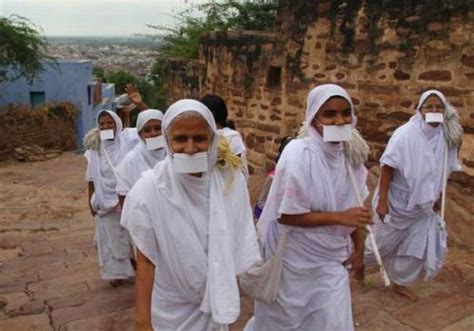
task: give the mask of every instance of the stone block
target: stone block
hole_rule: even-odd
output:
[[[25,330],[32,331],[54,331],[50,324],[48,316],[44,313],[42,314],[26,316],[21,316],[5,320],[0,320],[0,330],[11,331],[21,331]]]
[[[429,71],[421,73],[418,78],[419,80],[428,81],[444,82],[451,81],[452,79],[452,75],[450,71],[442,70],[431,70],[433,71]]]
[[[474,300],[468,298],[459,294],[448,292],[450,291],[440,291],[418,301],[410,305],[404,307],[391,314],[403,323],[420,330],[438,330],[470,315],[474,314]]]

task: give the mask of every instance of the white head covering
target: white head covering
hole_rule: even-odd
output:
[[[427,98],[433,95],[437,96],[442,102],[444,106],[444,120],[442,124],[442,130],[444,134],[444,138],[450,148],[459,147],[462,141],[463,129],[460,123],[460,118],[458,113],[454,106],[449,102],[444,94],[438,90],[433,89],[424,92],[420,97],[416,110],[416,114],[410,119],[431,139],[441,131],[440,126],[434,127],[429,126],[423,119],[421,112],[421,108]]]
[[[348,101],[350,105],[353,119],[352,126],[355,127],[356,123],[356,118],[353,104],[351,99],[346,90],[339,86],[334,84],[323,84],[311,90],[307,98],[306,123],[310,135],[314,135],[315,130],[311,123],[316,115],[324,104],[330,99],[334,97],[341,97]]]
[[[432,89],[434,90],[429,90],[424,92],[420,97],[416,110],[421,112],[421,108],[427,98],[433,95],[437,96],[441,101],[445,107],[445,109],[446,109],[449,103],[447,99],[442,92]]]
[[[324,142],[320,133],[313,127],[312,122],[315,117],[323,105],[330,99],[334,97],[341,97],[348,101],[350,105],[352,114],[352,122],[351,124],[354,128],[357,120],[355,114],[354,107],[350,97],[346,91],[340,86],[333,84],[323,84],[311,90],[308,95],[305,125],[306,125],[308,134],[311,140],[312,144],[318,145],[323,151],[329,163],[335,166],[339,166],[344,158],[343,152],[344,146],[342,143],[330,143]]]
[[[137,118],[136,126],[137,132],[140,132],[143,128],[146,123],[151,120],[158,120],[162,121],[164,116],[162,112],[159,110],[153,109],[149,109],[144,111],[140,112]]]
[[[169,107],[164,116],[162,125],[164,136],[166,142],[165,146],[167,153],[172,159],[173,153],[169,145],[168,136],[170,130],[170,126],[175,118],[186,112],[193,111],[199,113],[207,123],[212,133],[211,143],[208,152],[208,160],[209,170],[211,170],[215,167],[217,159],[217,149],[220,137],[217,133],[217,127],[213,116],[210,110],[205,105],[198,101],[191,99],[183,99],[176,102]]]

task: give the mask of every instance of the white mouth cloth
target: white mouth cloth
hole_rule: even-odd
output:
[[[103,140],[107,140],[114,139],[114,131],[113,129],[110,129],[106,130],[100,130],[100,139]]]
[[[173,156],[173,167],[177,173],[199,173],[208,171],[208,153],[206,152],[195,153],[195,154],[191,155],[184,153],[175,153]]]
[[[145,141],[147,149],[148,150],[154,150],[162,148],[165,146],[165,142],[163,134],[159,136],[151,138],[146,138]]]
[[[425,121],[428,123],[442,123],[444,122],[444,118],[443,113],[436,113],[430,112],[425,114]]]
[[[323,125],[323,141],[326,142],[338,142],[351,140],[352,136],[352,126],[353,125],[350,124],[346,125]]]

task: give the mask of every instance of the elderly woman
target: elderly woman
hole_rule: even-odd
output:
[[[447,148],[447,173],[461,169],[458,160],[458,147],[461,141],[462,131],[457,112],[440,91],[430,90],[422,94],[416,109],[416,113],[409,121],[394,132],[380,160],[382,169],[381,176],[373,201],[373,206],[380,219],[374,228],[376,239],[387,271],[394,284],[393,289],[400,294],[416,301],[417,296],[405,287],[422,278],[431,279],[436,275],[442,266],[446,250],[446,233],[444,222],[436,212],[439,208],[441,193],[443,189],[443,172],[444,156]],[[371,246],[367,245],[365,259],[369,265],[375,262]]]
[[[164,159],[166,155],[164,148],[164,139],[162,135],[162,124],[163,114],[160,110],[149,109],[142,112],[138,115],[136,128],[141,140],[126,156],[118,168],[118,174],[116,190],[122,206],[125,197],[144,171],[151,169],[160,161]]]
[[[260,261],[259,252],[246,183],[240,169],[241,161],[227,148],[218,148],[220,141],[215,122],[209,109],[198,101],[186,99],[177,102],[168,109],[163,120],[163,128],[167,157],[153,169],[145,172],[129,193],[124,205],[122,223],[130,232],[137,247],[137,277],[136,281],[137,327],[142,330],[223,330],[239,317],[240,303],[236,275]]]
[[[351,166],[362,197],[367,197],[366,179],[367,171],[362,163],[349,164],[345,157],[343,141],[351,139],[356,119],[351,99],[345,90],[337,85],[328,84],[317,87],[310,92],[307,102],[306,123],[308,137],[291,141],[285,148],[277,165],[274,179],[267,200],[257,227],[264,249],[266,260],[275,254],[278,241],[287,236],[283,259],[283,267],[277,299],[271,304],[256,302],[254,319],[247,324],[247,330],[353,330],[349,276],[346,266],[350,264],[357,270],[362,269],[364,246],[363,231],[370,222],[370,215],[367,208],[359,207],[348,170]],[[351,255],[351,236],[354,244],[354,251]]]
[[[120,226],[120,218],[119,201],[116,193],[117,173],[116,168],[136,142],[136,131],[131,129],[123,131],[121,120],[114,112],[106,110],[98,114],[98,126],[99,132],[94,131],[88,134],[86,140],[94,140],[97,134],[101,135],[95,144],[85,143],[89,147],[85,154],[88,163],[86,173],[86,179],[88,183],[88,196],[90,211],[96,222],[96,235],[101,275],[103,279],[110,280],[112,285],[119,285],[122,280],[134,276],[134,271],[130,262],[130,239],[127,231]]]

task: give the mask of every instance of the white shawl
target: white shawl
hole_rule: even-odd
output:
[[[122,225],[128,229],[138,247],[153,263],[157,264],[158,250],[162,255],[176,285],[176,290],[190,302],[198,304],[202,313],[210,314],[215,322],[222,324],[230,324],[238,318],[240,311],[240,298],[236,279],[236,275],[246,270],[260,259],[258,245],[245,181],[240,172],[233,173],[236,179],[229,194],[224,194],[225,183],[233,176],[227,171],[221,171],[216,168],[217,148],[219,137],[212,114],[204,105],[197,101],[188,99],[175,102],[164,115],[163,126],[168,154],[164,161],[159,163],[153,170],[146,172],[129,193],[125,203],[122,220]],[[203,183],[202,188],[209,187],[208,205],[197,206],[192,203],[192,195],[201,194],[206,196],[205,192],[192,192],[191,189],[199,189],[199,186],[182,185],[189,181],[189,175],[175,173],[172,163],[172,155],[167,136],[172,122],[177,116],[188,111],[198,112],[207,122],[213,135],[208,153],[210,170],[197,180],[208,181],[207,186]],[[208,228],[207,246],[203,244],[202,216],[208,215],[208,223],[203,226]]]
[[[92,207],[101,215],[106,214],[115,208],[118,202],[116,190],[116,178],[112,167],[117,167],[128,152],[132,149],[136,142],[137,135],[135,130],[129,130],[126,132],[122,130],[122,122],[116,113],[108,110],[104,110],[98,114],[98,118],[103,112],[107,112],[113,119],[116,125],[115,136],[112,141],[105,140],[101,142],[99,150],[87,150],[84,155],[88,161],[88,166],[86,172],[86,180],[94,183],[95,192],[91,200]],[[111,165],[104,153],[107,153],[113,165]]]

